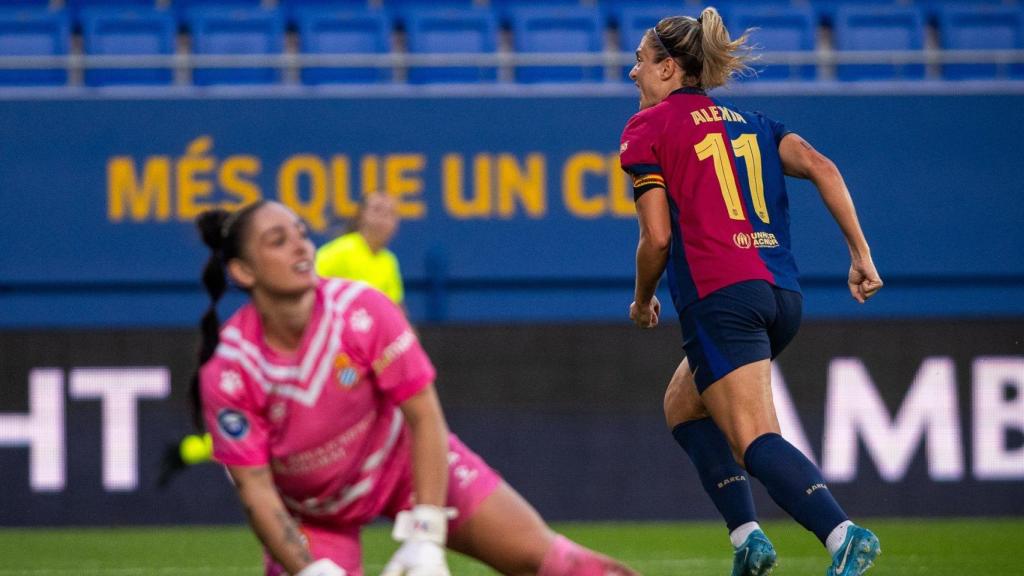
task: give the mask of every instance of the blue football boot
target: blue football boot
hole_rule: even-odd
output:
[[[735,550],[732,576],[768,576],[777,564],[777,555],[770,541],[762,530],[757,529],[748,536],[742,545]]]
[[[854,525],[849,527],[844,541],[842,545],[833,556],[832,564],[826,572],[826,576],[859,576],[863,574],[872,566],[875,559],[882,551],[878,539],[870,530]]]

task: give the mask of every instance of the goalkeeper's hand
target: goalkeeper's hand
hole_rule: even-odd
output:
[[[320,559],[308,565],[297,573],[294,576],[347,576],[346,571],[329,559]]]
[[[403,511],[396,516],[393,537],[403,543],[384,568],[381,576],[451,576],[446,561],[444,546],[446,541],[448,518],[454,515],[454,509],[447,509],[435,506],[417,505],[410,511]]]

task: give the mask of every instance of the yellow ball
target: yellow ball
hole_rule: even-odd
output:
[[[192,465],[197,464],[211,460],[212,456],[212,439],[208,433],[204,435],[187,435],[181,442],[179,448],[179,453],[182,460],[185,464]]]

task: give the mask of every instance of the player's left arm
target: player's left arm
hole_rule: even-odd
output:
[[[831,160],[816,150],[805,140],[795,133],[787,133],[779,143],[779,152],[785,174],[791,176],[810,180],[818,190],[823,201],[844,234],[850,253],[851,265],[848,277],[848,286],[854,299],[862,303],[875,294],[883,285],[872,259],[870,249],[859,222],[853,201],[840,171]]]
[[[434,385],[428,385],[399,405],[411,433],[413,474],[416,499],[417,504],[441,507],[445,504],[448,478],[447,465],[448,427]]]
[[[411,439],[411,463],[415,504],[411,510],[401,512],[396,516],[393,534],[402,544],[386,565],[382,574],[389,576],[416,574],[423,576],[449,576],[444,550],[447,541],[448,513],[444,506],[448,490],[448,428],[433,383],[436,373],[426,354],[401,311],[381,292],[367,288],[352,306],[362,315],[361,328],[355,328],[352,351],[369,363],[376,375],[375,386],[401,410]]]
[[[398,513],[392,535],[403,543],[385,566],[381,576],[399,576],[413,574],[425,576],[450,576],[444,551],[447,541],[449,511],[444,507],[447,497],[448,472],[447,453],[449,432],[434,385],[429,384],[399,405],[410,431],[413,479],[416,504],[411,510]]]

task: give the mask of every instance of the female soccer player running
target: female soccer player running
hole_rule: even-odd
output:
[[[199,216],[198,227],[212,253],[202,276],[212,302],[202,321],[201,367],[193,384],[193,396],[213,437],[215,459],[226,465],[255,532],[266,549],[266,573],[312,576],[362,575],[359,528],[381,515],[396,517],[395,537],[403,542],[383,571],[385,575],[448,576],[444,546],[478,559],[504,574],[570,576],[634,575],[630,569],[553,533],[528,503],[448,430],[433,384],[435,371],[399,309],[381,293],[359,282],[319,279],[313,270],[314,248],[300,219],[280,203],[258,202],[233,213],[211,211]],[[252,298],[221,327],[214,308],[228,285],[224,270]]]
[[[776,562],[776,553],[757,523],[746,471],[765,485],[775,502],[820,539],[834,557],[828,575],[862,575],[881,550],[872,532],[852,524],[829,490],[816,466],[780,435],[770,388],[770,360],[779,354],[798,331],[802,302],[790,241],[788,203],[784,175],[810,179],[843,232],[851,254],[849,286],[853,298],[862,303],[882,287],[844,181],[833,163],[779,123],[758,114],[740,111],[706,95],[705,91],[725,84],[733,73],[746,68],[742,53],[747,35],[732,41],[716,9],[705,8],[699,18],[667,17],[643,35],[630,76],[639,88],[641,110],[627,122],[620,144],[621,167],[632,175],[640,232],[636,258],[636,286],[629,317],[641,328],[656,326],[661,308],[654,291],[665,268],[675,306],[680,317],[686,356],[669,385],[665,400],[666,417],[675,437],[694,463],[704,487],[725,519],[735,551],[733,574],[756,575],[769,574]]]

